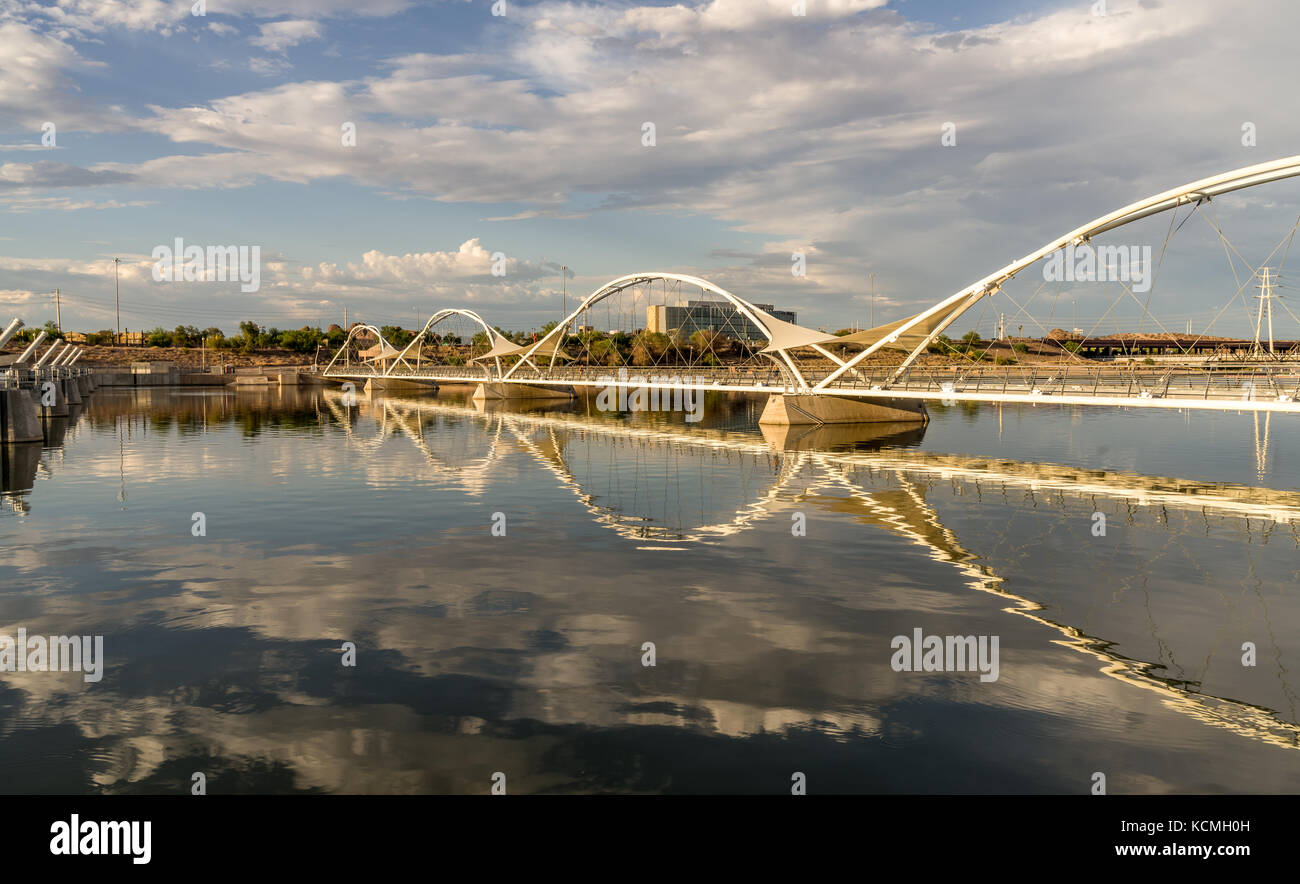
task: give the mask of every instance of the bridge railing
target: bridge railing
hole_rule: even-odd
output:
[[[1172,368],[1122,370],[1110,366],[992,366],[913,367],[891,383],[892,368],[855,369],[838,377],[825,389],[861,392],[873,388],[914,392],[981,394],[1094,395],[1099,397],[1213,399],[1300,399],[1300,366],[1275,366],[1246,369]],[[760,388],[775,391],[797,392],[788,374],[777,369],[745,366],[560,366],[538,370],[524,365],[512,372],[510,382],[556,385],[570,383],[589,385],[618,381],[630,384],[693,383],[707,386]],[[469,384],[500,379],[482,366],[430,366],[419,369],[395,369],[386,373],[370,365],[333,371],[349,377],[430,378],[440,380],[463,379]],[[830,369],[800,369],[810,388],[831,374]]]
[[[1290,366],[1244,370],[1174,370],[1120,371],[1105,368],[1024,366],[996,368],[914,368],[903,374],[889,389],[932,392],[1044,394],[1204,399],[1297,398],[1300,394],[1300,371]],[[844,375],[832,382],[828,389],[856,389],[884,385],[890,373],[864,371],[857,375]],[[813,373],[808,382],[814,384],[826,375]]]

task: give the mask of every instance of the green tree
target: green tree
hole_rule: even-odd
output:
[[[394,346],[402,349],[414,339],[415,333],[404,329],[399,326],[388,325],[381,327],[380,332],[384,339]]]
[[[277,344],[282,348],[298,353],[314,353],[322,337],[318,329],[303,328],[296,330],[287,330],[279,334]]]

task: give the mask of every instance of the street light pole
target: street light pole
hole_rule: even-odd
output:
[[[567,266],[562,265],[562,323],[567,317]],[[567,335],[567,326],[562,333],[562,335]]]
[[[118,340],[114,343],[120,343],[121,330],[120,319],[120,288],[118,274],[118,270],[120,263],[120,258],[114,258],[115,272],[115,293],[116,315],[116,333]]]

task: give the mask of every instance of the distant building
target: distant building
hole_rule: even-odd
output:
[[[679,331],[688,336],[703,330],[713,331],[732,339],[750,342],[765,341],[766,336],[761,329],[729,302],[697,300],[681,305],[656,305],[647,308],[647,332],[666,332]],[[756,304],[754,306],[780,320],[797,325],[796,313],[792,311],[776,310],[772,305]]]

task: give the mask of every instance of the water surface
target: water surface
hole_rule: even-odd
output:
[[[587,399],[552,407],[476,408],[461,391],[345,402],[336,388],[252,390],[99,389],[72,420],[51,425],[47,445],[6,448],[0,516],[0,634],[104,635],[107,661],[103,681],[87,685],[78,673],[0,672],[0,791],[65,793],[187,791],[193,771],[205,772],[209,792],[486,793],[501,771],[511,792],[786,792],[801,771],[811,792],[1086,793],[1100,770],[1111,792],[1300,792],[1297,695],[1300,450],[1295,417],[1050,407],[934,407],[930,425],[759,430],[760,399],[711,397],[699,425],[672,414],[607,415]],[[976,672],[895,672],[891,638],[923,633],[999,637],[999,679],[984,683]],[[342,666],[343,642],[356,644],[356,667]],[[1243,642],[1255,644],[1256,666],[1242,666]]]

